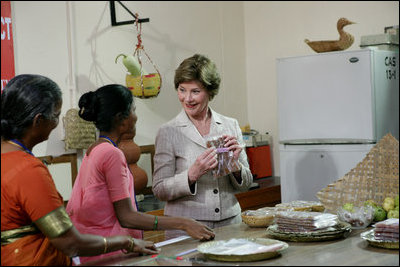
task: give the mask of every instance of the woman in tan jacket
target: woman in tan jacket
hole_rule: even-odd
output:
[[[249,167],[240,128],[236,119],[230,118],[217,113],[209,107],[209,102],[218,93],[220,80],[215,64],[209,59],[202,55],[196,54],[182,62],[176,71],[174,84],[183,109],[175,118],[161,126],[156,138],[156,150],[154,158],[153,192],[155,196],[166,203],[164,211],[165,215],[190,217],[199,221],[212,228],[241,222],[241,209],[234,193],[247,190],[252,182],[252,176]],[[206,142],[209,138],[220,136],[224,138],[226,148],[233,152],[233,158],[239,162],[240,170],[218,178],[213,177],[212,170],[218,165],[216,148],[207,148]]]

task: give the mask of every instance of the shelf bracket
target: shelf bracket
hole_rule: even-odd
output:
[[[110,1],[110,6],[111,24],[113,26],[118,26],[122,25],[133,24],[135,23],[137,18],[136,15],[131,12],[125,5],[120,2],[122,1]],[[117,22],[116,17],[115,6],[115,2],[117,2],[131,15],[135,18],[135,20],[123,21]],[[143,19],[139,19],[138,22],[139,23],[149,22],[150,20],[149,18],[145,18]]]

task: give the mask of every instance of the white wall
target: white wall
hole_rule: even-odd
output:
[[[223,114],[237,118],[241,126],[250,123],[252,128],[264,132],[268,131],[272,136],[274,175],[279,175],[279,159],[275,58],[311,54],[315,53],[302,41],[306,38],[312,40],[337,39],[336,22],[338,18],[345,17],[358,23],[344,28],[355,36],[355,41],[350,50],[358,50],[361,36],[382,33],[385,26],[398,25],[399,2],[395,1],[308,1],[304,2],[266,1],[122,1],[133,12],[138,12],[141,18],[150,18],[150,22],[142,24],[142,38],[145,49],[160,70],[163,82],[160,95],[153,99],[136,99],[138,119],[136,142],[140,145],[153,144],[157,130],[161,124],[173,118],[181,110],[173,84],[174,71],[182,60],[196,53],[204,53],[215,61],[222,75],[222,86],[219,94],[211,103],[212,107]],[[16,74],[27,73],[43,74],[55,80],[62,87],[64,95],[62,117],[69,108],[75,107],[80,94],[110,83],[125,83],[125,70],[121,62],[115,65],[114,60],[119,53],[133,53],[137,41],[136,28],[132,25],[111,27],[109,1],[12,1],[13,28],[15,51]],[[61,122],[59,127],[52,133],[48,141],[35,147],[33,152],[39,156],[64,154],[63,128]],[[130,16],[116,3],[118,20],[132,20]],[[145,66],[151,72],[151,67]]]
[[[160,95],[156,98],[148,99],[136,99],[138,117],[136,142],[140,145],[153,144],[158,129],[161,124],[173,118],[181,109],[173,84],[174,72],[182,60],[196,53],[203,53],[216,62],[222,77],[222,84],[219,94],[211,103],[212,107],[220,113],[237,118],[240,124],[247,123],[247,108],[245,72],[243,6],[243,2],[207,2],[197,1],[191,2],[139,1],[133,2],[122,2],[133,12],[138,12],[141,18],[150,18],[150,22],[142,24],[142,39],[144,48],[158,68],[162,76],[163,82]],[[76,107],[79,96],[88,91],[110,83],[118,83],[125,84],[125,69],[121,61],[115,65],[114,60],[119,53],[133,54],[138,39],[135,25],[111,26],[109,1],[59,1],[13,1],[12,6],[16,61],[16,74],[27,73],[36,73],[48,76],[56,81],[61,87],[64,93],[63,116],[70,107]],[[59,155],[64,153],[63,128],[61,122],[57,129],[53,132],[48,141],[35,147],[33,152],[37,155]],[[116,2],[117,20],[121,21],[134,19]],[[145,68],[150,72],[155,71],[144,56]],[[67,21],[67,11],[70,15],[70,22]],[[72,49],[68,50],[68,41]],[[72,30],[69,36],[68,27]]]
[[[334,40],[338,39],[336,23],[340,17],[345,17],[358,24],[349,25],[343,28],[355,37],[354,44],[347,50],[359,50],[361,36],[379,34],[384,33],[384,27],[399,24],[399,1],[279,1],[266,1],[262,2],[244,1],[244,13],[246,49],[247,98],[248,116],[251,127],[262,132],[268,132],[272,135],[273,143],[272,147],[273,155],[274,175],[279,176],[279,140],[277,106],[276,71],[276,58],[314,54],[316,53],[303,42],[307,38],[312,41],[321,40]]]

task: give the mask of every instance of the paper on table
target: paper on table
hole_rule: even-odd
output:
[[[182,236],[181,236],[167,240],[160,242],[154,244],[156,248],[157,248],[174,243],[179,242],[183,240],[185,240],[189,238],[190,238],[190,236],[184,235]]]
[[[197,248],[193,248],[195,249],[190,249],[179,253],[175,255],[177,257],[185,255],[193,252],[197,251]]]
[[[268,245],[264,245],[249,241],[245,239],[231,239],[227,241],[218,241],[214,247],[209,247],[201,251],[203,253],[207,253],[219,255],[245,255],[276,251],[280,249],[284,246],[282,243],[277,243]]]

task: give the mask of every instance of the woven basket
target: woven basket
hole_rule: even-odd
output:
[[[137,76],[135,77],[131,75],[126,74],[126,85],[131,91],[134,96],[140,98],[148,98],[155,97],[159,94],[161,85],[161,78],[159,74],[160,73],[152,73],[150,74],[141,76]],[[143,82],[143,88],[141,83],[141,82]]]
[[[63,119],[63,121],[65,132],[65,137],[64,141],[66,150],[71,149],[87,149],[96,139],[96,128],[93,122],[89,122],[84,120],[79,117],[77,109],[69,109]]]
[[[375,201],[378,205],[382,204],[385,197],[395,197],[399,192],[399,142],[391,134],[387,134],[375,145],[361,162],[344,176],[335,182],[329,185],[317,193],[318,198],[327,210],[334,212],[345,203],[349,202],[357,206],[363,205],[363,202],[370,199]]]

